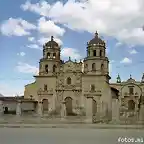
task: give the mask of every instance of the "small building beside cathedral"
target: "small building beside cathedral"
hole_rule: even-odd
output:
[[[54,39],[52,35],[51,40],[43,45],[43,56],[39,62],[39,74],[34,76],[35,78],[35,82],[25,86],[24,96],[25,100],[32,97],[34,101],[37,101],[39,106],[43,113],[50,111],[55,111],[61,114],[61,116],[65,109],[65,115],[77,115],[80,113],[79,110],[83,111],[87,116],[93,116],[97,114],[107,116],[109,120],[116,118],[119,110],[118,100],[119,86],[118,88],[109,83],[110,78],[109,73],[109,60],[106,54],[106,45],[104,41],[99,37],[97,31],[94,38],[87,43],[86,51],[87,55],[82,62],[72,61],[69,56],[69,60],[64,62],[61,58],[61,48]]]

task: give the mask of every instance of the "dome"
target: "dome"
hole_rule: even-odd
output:
[[[126,81],[130,83],[135,83],[136,82],[135,79],[132,78],[130,74],[130,78]]]
[[[55,37],[51,36],[51,40],[45,44],[45,46],[50,47],[56,47],[54,46],[58,47],[59,46],[58,43],[53,40],[53,38]]]
[[[98,37],[98,34],[96,30],[95,37],[91,40],[90,40],[88,44],[90,45],[97,44],[104,44],[104,41]]]

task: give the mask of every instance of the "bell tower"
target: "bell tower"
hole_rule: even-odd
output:
[[[60,58],[60,47],[57,42],[54,41],[54,37],[52,36],[51,35],[51,40],[43,45],[43,57],[44,58],[40,59],[39,66],[39,75],[50,75],[54,74],[54,73],[59,71],[59,66],[61,61]]]
[[[105,42],[101,39],[99,38],[98,33],[99,32],[96,32],[94,38],[87,43],[87,56],[84,61],[84,73],[88,75],[102,76],[106,76],[107,78],[108,83],[110,78],[109,73],[109,61],[107,57],[106,56],[106,49]]]

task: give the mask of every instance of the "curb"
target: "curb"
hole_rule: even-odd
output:
[[[57,125],[48,125],[50,124],[45,125],[41,124],[40,126],[39,124],[37,125],[28,124],[30,125],[23,124],[25,125],[21,124],[17,125],[19,124],[0,124],[0,128],[68,128],[83,129],[136,129],[143,130],[144,128],[143,126],[106,126],[90,125],[85,124],[87,125],[71,125],[73,124],[67,125],[68,124],[61,125],[55,124]]]

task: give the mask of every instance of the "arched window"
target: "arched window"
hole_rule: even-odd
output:
[[[48,65],[45,65],[45,72],[48,73]]]
[[[93,50],[93,56],[96,56],[96,50]]]
[[[93,84],[91,84],[91,91],[94,92],[95,90],[95,85]]]
[[[53,65],[53,72],[56,72],[56,65]]]
[[[99,52],[100,58],[102,55],[102,50],[100,50],[100,54]]]
[[[44,87],[44,91],[47,91],[47,85],[45,83]]]
[[[53,58],[57,57],[56,56],[56,53],[53,53]]]
[[[96,66],[94,62],[92,65],[92,71],[96,71]]]
[[[67,84],[70,85],[71,83],[71,78],[69,76],[67,79]]]
[[[47,56],[48,59],[50,57],[50,53],[48,51]]]
[[[101,64],[101,71],[104,72],[104,64]]]

